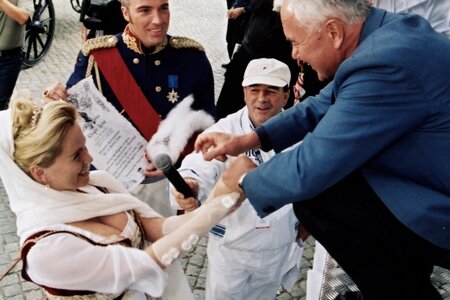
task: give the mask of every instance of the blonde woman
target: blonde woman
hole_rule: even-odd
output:
[[[77,113],[74,107],[64,101],[54,101],[42,107],[37,101],[23,99],[12,101],[9,110],[0,112],[0,175],[9,197],[11,209],[17,215],[17,226],[23,262],[23,277],[43,287],[49,299],[145,299],[162,296],[167,280],[167,275],[164,271],[182,252],[190,249],[202,234],[223,217],[235,206],[239,195],[235,193],[213,198],[205,205],[191,213],[165,219],[144,203],[129,194],[113,177],[102,171],[88,171],[92,159],[85,145],[85,139],[76,121]],[[146,246],[147,242],[153,242],[151,246]]]

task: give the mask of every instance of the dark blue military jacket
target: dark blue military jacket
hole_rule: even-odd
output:
[[[195,100],[192,109],[197,110],[203,109],[215,118],[216,114],[214,102],[214,81],[211,66],[201,45],[189,38],[167,36],[166,40],[162,45],[147,51],[143,50],[138,39],[134,38],[127,27],[123,33],[113,36],[104,36],[86,41],[79,54],[75,68],[67,83],[68,88],[91,74],[94,78],[94,82],[98,84],[95,74],[90,54],[97,49],[109,47],[117,47],[120,54],[135,80],[154,109],[164,119],[169,111],[179,103],[182,99],[190,94],[194,95]],[[100,74],[101,90],[104,96],[121,112],[124,110],[104,78]],[[129,119],[125,111],[125,116]]]

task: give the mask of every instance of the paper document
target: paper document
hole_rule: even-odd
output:
[[[146,161],[144,157],[144,152],[147,142],[128,120],[119,113],[113,105],[109,103],[106,99],[97,89],[94,84],[91,76],[73,86],[68,90],[69,96],[68,101],[76,106],[80,114],[79,123],[87,140],[86,145],[93,159],[93,165],[98,169],[105,170],[110,173],[128,189],[132,189],[144,179],[144,177],[141,172],[146,166]]]

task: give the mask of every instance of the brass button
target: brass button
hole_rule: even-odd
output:
[[[138,58],[134,58],[133,61],[134,64],[138,64],[140,62]]]
[[[159,60],[155,60],[154,64],[157,66],[159,66],[161,63],[161,61]]]
[[[155,89],[156,92],[161,92],[162,89],[161,86],[156,86]]]

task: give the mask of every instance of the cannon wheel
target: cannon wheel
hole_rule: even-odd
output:
[[[25,56],[23,64],[24,64],[25,68],[34,66],[46,55],[51,45],[53,39],[55,27],[55,15],[54,6],[52,0],[33,0],[34,11],[32,19],[26,26],[26,30],[24,48]]]
[[[81,11],[81,7],[80,0],[70,0],[72,8],[74,8],[72,9],[78,13],[82,12]]]

